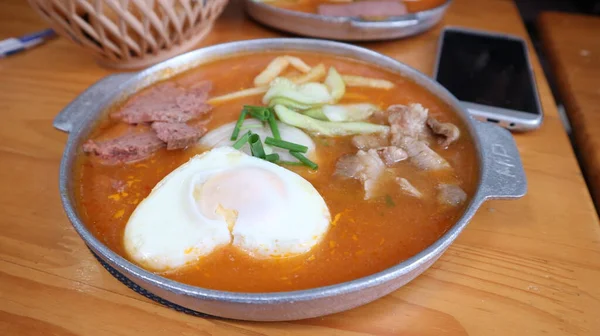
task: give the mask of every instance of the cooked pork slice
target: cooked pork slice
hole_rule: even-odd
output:
[[[155,131],[159,139],[167,143],[167,149],[170,150],[185,148],[196,143],[200,138],[200,137],[206,133],[207,129],[205,128],[192,127],[184,123],[177,123],[155,122],[152,125],[153,130]]]
[[[466,193],[458,186],[453,184],[439,184],[438,187],[438,193],[437,197],[438,203],[453,206],[457,206],[461,204],[466,201],[467,197]]]
[[[164,146],[164,142],[159,139],[154,132],[149,131],[141,133],[129,134],[111,140],[99,141],[89,140],[83,144],[83,151],[89,153],[97,155],[107,164],[127,163],[141,160],[150,156],[159,149]]]
[[[116,119],[120,119],[126,123],[135,124],[158,121],[179,123],[188,121],[210,111],[212,107],[205,103],[210,89],[210,85],[203,85],[186,90],[177,86],[174,83],[168,82],[167,83],[159,84],[130,99],[119,111],[110,116]]]
[[[410,183],[407,179],[399,177],[398,178],[397,176],[396,181],[404,192],[410,196],[412,196],[418,198],[422,198],[423,194]]]
[[[335,175],[337,175],[348,178],[358,179],[360,173],[363,169],[363,166],[357,156],[357,155],[348,154],[341,156],[338,160],[336,164],[336,168]]]
[[[318,6],[318,14],[327,16],[346,17],[384,17],[405,15],[408,12],[406,7],[401,1],[383,0],[374,0],[370,1],[363,1],[344,4],[322,4]]]
[[[427,120],[427,124],[436,135],[441,136],[439,142],[442,146],[447,147],[454,142],[459,138],[460,134],[458,127],[451,123],[442,123],[430,116]]]
[[[352,138],[352,143],[357,149],[366,150],[376,148],[384,147],[388,145],[388,141],[387,136],[365,135],[357,135]]]
[[[388,107],[388,121],[391,127],[392,142],[400,137],[409,136],[418,139],[423,139],[428,135],[426,127],[426,122],[428,115],[428,110],[424,108],[421,104],[411,104],[407,106],[403,105],[392,105]]]
[[[382,147],[377,149],[377,151],[387,167],[390,167],[403,160],[407,159],[408,155],[403,149],[393,146],[388,146],[386,147]]]
[[[374,123],[380,124],[384,124],[388,123],[388,111],[386,110],[377,109],[372,115],[371,118]]]
[[[338,161],[336,165],[336,170],[335,174],[344,177],[357,179],[362,182],[365,192],[364,199],[369,199],[373,196],[378,181],[385,169],[385,165],[376,150],[370,149],[367,151],[359,150],[356,155],[343,155]]]
[[[424,141],[415,139],[411,137],[404,137],[399,139],[393,144],[405,150],[411,162],[419,168],[425,170],[437,170],[450,168],[449,163],[442,157],[429,147],[429,145]]]

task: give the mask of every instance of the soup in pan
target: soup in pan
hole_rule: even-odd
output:
[[[313,13],[330,16],[345,17],[359,17],[365,19],[384,19],[391,16],[399,16],[407,14],[431,9],[442,5],[448,0],[253,0],[281,8],[309,13]]]
[[[76,165],[78,210],[83,221],[98,239],[122,256],[148,270],[177,281],[206,288],[240,292],[269,292],[305,289],[334,284],[373,274],[407,259],[433,243],[457,221],[475,191],[479,173],[475,148],[461,120],[450,108],[431,93],[397,73],[348,58],[312,53],[260,52],[216,60],[142,90],[108,112],[83,144]]]

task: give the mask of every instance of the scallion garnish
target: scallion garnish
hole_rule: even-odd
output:
[[[272,111],[269,115],[268,121],[270,126],[270,128],[274,138],[278,140],[281,140],[281,138],[277,123],[275,119],[274,114]]]
[[[275,153],[273,153],[265,156],[265,159],[270,162],[275,163],[277,163],[279,160],[279,154]]]
[[[300,153],[295,151],[290,151],[290,154],[296,158],[303,164],[314,170],[318,169],[318,165],[310,160]]]
[[[263,127],[262,124],[245,124],[247,125],[242,125],[242,128],[241,126],[240,131],[250,130],[252,129],[261,128]]]
[[[233,141],[237,140],[238,134],[239,136],[240,129],[246,117],[247,111],[246,109],[242,109],[242,110],[234,128],[233,132],[231,136],[230,140]]]
[[[302,153],[306,153],[308,151],[308,147],[294,143],[282,140],[275,139],[268,136],[265,140],[265,144],[271,145],[272,146],[290,150],[293,151]]]
[[[248,141],[253,132],[249,131],[246,133],[231,146],[237,150],[240,150]]]
[[[249,138],[249,140],[251,151],[253,156],[258,158],[265,159],[265,154],[262,142],[259,135],[255,134],[251,134]]]
[[[270,110],[270,108],[266,107],[257,106],[245,105],[244,110],[248,111],[252,117],[253,117],[264,122],[268,120],[270,115],[272,114]]]
[[[237,121],[230,139],[236,142],[231,146],[237,150],[239,150],[248,142],[251,150],[252,156],[272,162],[280,165],[301,166],[306,166],[313,170],[318,169],[318,165],[302,154],[308,152],[308,147],[281,139],[281,135],[272,109],[268,107],[245,105],[243,108]],[[268,122],[272,133],[274,137],[267,137],[263,143],[276,147],[289,150],[290,154],[299,160],[299,162],[289,161],[281,161],[279,154],[275,153],[266,155],[263,144],[259,135],[254,133],[250,130],[238,139],[239,133],[243,130],[262,127],[259,125],[249,125],[246,127],[242,127],[245,120],[248,114],[257,119],[263,122]]]
[[[297,161],[278,161],[277,163],[281,165],[299,166],[303,166],[305,165],[301,162]]]

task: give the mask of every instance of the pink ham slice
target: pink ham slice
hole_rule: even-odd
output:
[[[205,103],[211,88],[210,83],[198,85],[187,90],[177,86],[173,83],[167,82],[155,86],[142,93],[137,95],[129,100],[121,110],[111,115],[114,119],[119,119],[127,123],[134,124],[159,121],[179,123],[188,121],[197,118],[211,110],[211,106]]]
[[[182,149],[194,144],[206,133],[207,129],[203,127],[201,128],[190,126],[184,123],[177,123],[155,122],[152,125],[152,129],[157,133],[158,138],[167,144],[167,150]]]
[[[83,144],[83,152],[90,153],[96,155],[106,164],[128,163],[142,160],[148,158],[156,151],[164,146],[164,142],[158,138],[154,132],[150,131],[145,131],[147,132],[127,134],[114,139],[102,141],[89,140]]]
[[[358,1],[353,3],[343,4],[321,4],[318,8],[318,14],[327,16],[344,17],[361,17],[365,18],[372,17],[380,17],[399,16],[407,14],[407,8],[401,1]]]

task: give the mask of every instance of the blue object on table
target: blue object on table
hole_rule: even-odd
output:
[[[47,39],[55,36],[55,32],[51,29],[47,29],[42,31],[30,34],[17,38],[10,38],[0,41],[0,59],[16,53],[29,49],[42,43]]]

